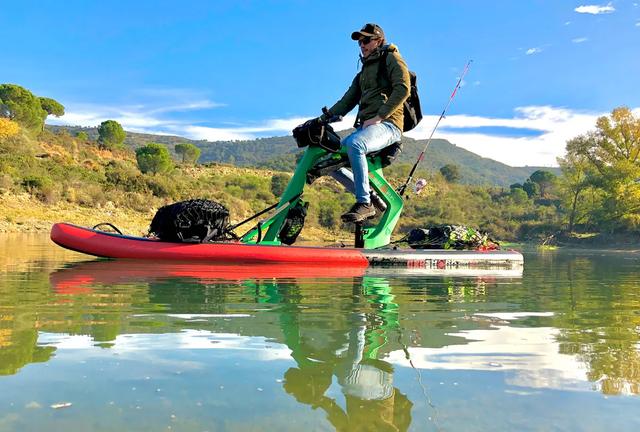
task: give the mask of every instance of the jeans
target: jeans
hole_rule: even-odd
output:
[[[368,174],[368,167],[366,158],[366,154],[378,151],[396,142],[400,141],[402,133],[395,125],[389,122],[383,122],[363,128],[365,129],[360,128],[342,140],[342,146],[346,148],[353,174],[353,182],[355,191],[356,201],[360,203],[370,203],[370,192]],[[348,185],[350,178],[342,169],[331,174],[334,178],[347,187],[348,190],[353,191]]]

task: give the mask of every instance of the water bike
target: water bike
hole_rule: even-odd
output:
[[[348,165],[348,158],[340,143],[340,138],[330,125],[340,118],[330,117],[323,121],[316,119],[307,122],[294,130],[294,137],[304,152],[278,203],[235,225],[228,225],[228,213],[224,207],[214,204],[207,215],[196,215],[195,220],[184,219],[185,214],[194,214],[194,208],[186,208],[183,215],[176,215],[169,225],[178,231],[177,238],[135,237],[116,232],[104,232],[99,226],[88,228],[65,223],[56,223],[51,229],[51,239],[60,246],[90,255],[107,258],[206,262],[214,264],[273,263],[298,263],[307,265],[428,269],[438,271],[469,269],[500,269],[522,271],[523,255],[515,251],[477,249],[465,250],[414,248],[401,248],[391,242],[392,235],[401,215],[404,203],[400,191],[393,188],[383,175],[383,168],[392,162],[401,150],[401,143],[396,143],[380,151],[367,155],[370,185],[386,207],[375,219],[353,223],[354,235],[353,246],[338,246],[326,247],[293,245],[303,225],[307,206],[303,199],[305,187],[318,178]],[[264,216],[242,235],[235,234],[240,227]],[[160,210],[152,222],[152,228]]]

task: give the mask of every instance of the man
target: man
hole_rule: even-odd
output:
[[[356,202],[349,211],[341,216],[344,222],[359,222],[375,216],[376,210],[371,201],[366,154],[380,150],[400,140],[403,127],[403,104],[410,94],[410,77],[407,67],[396,46],[387,43],[382,28],[376,24],[368,23],[360,30],[352,33],[351,38],[357,41],[360,48],[362,67],[343,97],[330,108],[328,115],[345,115],[358,105],[356,131],[343,139],[341,144],[346,148],[353,173]],[[386,61],[386,67],[381,67],[380,61]]]

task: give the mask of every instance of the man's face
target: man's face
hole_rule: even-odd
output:
[[[370,37],[361,37],[358,41],[362,56],[365,58],[369,56],[380,44],[380,39],[374,39]]]

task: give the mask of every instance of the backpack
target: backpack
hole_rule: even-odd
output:
[[[408,97],[403,104],[403,113],[404,117],[403,124],[403,132],[409,131],[416,127],[423,117],[421,109],[417,86],[417,76],[414,71],[409,71],[410,79],[410,92]],[[384,49],[379,61],[379,71],[378,76],[384,76],[388,78],[388,74],[386,60],[389,51]]]

